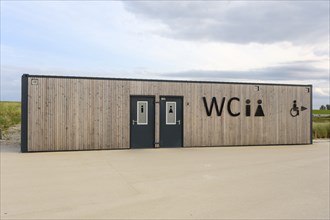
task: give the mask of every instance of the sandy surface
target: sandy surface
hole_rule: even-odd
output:
[[[318,141],[312,145],[287,146],[197,148],[124,150],[36,153],[19,153],[19,146],[13,142],[1,142],[1,219],[129,219],[164,219],[168,218],[183,219],[321,219],[329,219],[329,141]]]
[[[21,129],[21,125],[17,125],[8,129],[3,135],[3,139],[0,139],[0,147],[3,146],[12,146],[16,147],[20,145],[20,137],[21,139],[20,133]]]

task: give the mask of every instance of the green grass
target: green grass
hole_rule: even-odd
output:
[[[313,122],[320,123],[330,123],[330,117],[313,117]]]
[[[320,138],[330,138],[330,117],[313,117],[313,139]],[[316,110],[318,111],[327,111],[325,110]],[[321,114],[319,113],[314,113],[317,114]],[[313,110],[313,114],[314,112],[315,110]]]
[[[5,132],[8,128],[14,125],[19,124],[20,124],[21,120],[21,103],[19,102],[0,102],[0,127],[1,131]]]
[[[323,123],[313,122],[313,139],[318,138],[330,138],[330,125],[329,121],[328,123]]]
[[[315,114],[330,114],[330,110],[312,110],[312,113]]]

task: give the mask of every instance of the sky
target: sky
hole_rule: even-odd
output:
[[[329,104],[329,77],[330,14],[329,1],[176,1],[5,1],[1,0],[1,92],[0,97],[2,101],[19,101],[21,97],[21,74],[108,77],[150,79],[162,79],[206,81],[299,84],[313,84],[313,108],[317,109],[322,105]]]

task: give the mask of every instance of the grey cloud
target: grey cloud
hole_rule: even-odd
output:
[[[221,41],[237,43],[247,43],[251,42],[268,43],[283,41],[288,41],[301,43],[306,42],[318,42],[321,40],[328,40],[329,34],[329,1],[259,1],[255,2],[227,1],[205,2],[172,2],[164,1],[150,2],[152,1],[140,2],[129,1],[124,2],[126,9],[140,17],[148,18],[158,20],[168,26],[169,30],[168,32],[157,33],[163,36],[192,40]]]
[[[229,71],[215,70],[207,71],[203,70],[201,71],[195,70],[187,71],[172,73],[164,73],[161,75],[168,77],[181,78],[202,79],[219,80],[223,79],[230,80],[242,79],[253,80],[281,80],[285,81],[292,80],[329,80],[328,70],[314,67],[311,65],[298,62],[294,62],[290,64],[283,64],[276,66],[259,69],[250,70],[246,71]]]
[[[317,68],[312,65],[318,61],[294,61],[296,62],[284,63],[270,67],[259,69],[244,71],[232,71],[212,70],[214,71],[196,70],[186,71],[171,73],[164,73],[160,75],[163,77],[173,79],[178,79],[206,81],[238,82],[253,82],[276,83],[290,84],[291,83],[296,84],[297,82],[305,84],[313,84],[314,89],[321,89],[326,94],[329,88],[329,84],[330,78],[328,69]],[[329,95],[325,96],[317,93],[313,93],[313,105],[316,110],[322,105],[328,104],[330,99]]]

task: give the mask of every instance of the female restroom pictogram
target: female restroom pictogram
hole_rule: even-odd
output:
[[[171,107],[170,105],[169,113],[173,113],[172,105]]]
[[[257,101],[258,105],[256,111],[255,116],[259,116],[263,117],[264,115],[264,114],[261,104],[262,104],[262,100],[260,99]]]

